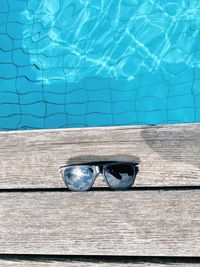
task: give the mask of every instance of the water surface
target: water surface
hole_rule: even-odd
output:
[[[193,0],[172,1],[164,0],[96,0],[92,1],[74,0],[2,0],[0,9],[0,130],[99,126],[195,122],[200,121],[200,2]]]

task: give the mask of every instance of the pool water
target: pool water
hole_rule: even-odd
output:
[[[73,127],[155,124],[193,122],[200,122],[200,2],[196,0],[91,0],[1,0],[0,11],[0,130],[33,129]]]

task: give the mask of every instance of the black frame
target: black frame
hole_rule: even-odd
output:
[[[72,164],[61,166],[59,170],[62,175],[63,180],[67,188],[73,191],[88,191],[93,185],[96,179],[99,174],[102,174],[106,183],[111,189],[116,190],[125,190],[129,188],[133,185],[137,174],[139,170],[138,163],[132,162],[114,161],[94,161],[92,162],[87,162],[75,164],[76,163]],[[125,164],[130,165],[134,167],[134,173],[133,180],[132,184],[126,187],[121,187],[116,188],[111,186],[108,181],[105,175],[104,176],[104,171],[107,166],[116,165],[118,164]],[[70,188],[66,181],[64,177],[64,172],[66,168],[78,166],[77,167],[83,166],[87,166],[93,169],[93,175],[91,183],[85,190],[75,190]],[[97,169],[98,167],[98,171]]]

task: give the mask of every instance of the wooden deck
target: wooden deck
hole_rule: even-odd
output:
[[[131,266],[160,267],[167,266],[200,266],[200,124],[180,124],[176,125],[95,128],[0,132],[0,156],[1,162],[0,179],[0,266]],[[66,189],[58,170],[60,166],[67,163],[95,160],[120,159],[133,159],[139,163],[140,170],[134,187],[129,190],[121,192],[115,192],[108,189],[100,176],[91,191],[81,193],[71,192]]]

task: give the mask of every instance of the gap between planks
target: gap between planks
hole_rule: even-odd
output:
[[[12,266],[21,267],[36,267],[34,266],[41,267],[53,266],[56,267],[78,267],[76,266],[83,267],[108,267],[106,266],[115,267],[125,266],[128,267],[164,267],[168,266],[177,267],[196,267],[200,266],[200,258],[179,258],[173,257],[175,258],[151,257],[146,258],[144,257],[108,257],[102,256],[104,257],[97,257],[99,256],[94,257],[88,256],[89,257],[73,256],[64,257],[62,256],[54,256],[24,255],[2,255],[0,258],[0,266],[4,267],[5,266],[14,267]]]

